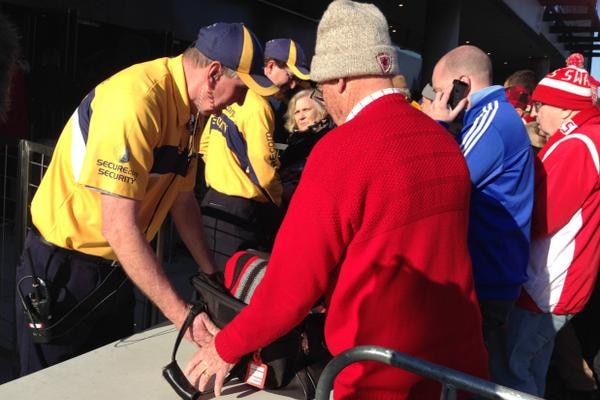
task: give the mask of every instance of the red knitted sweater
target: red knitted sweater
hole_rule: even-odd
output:
[[[433,121],[407,104],[400,95],[387,95],[366,106],[355,118],[330,132],[313,149],[276,241],[265,277],[247,307],[217,335],[216,346],[221,357],[230,362],[273,341],[299,323],[322,294],[326,293],[327,313],[325,333],[328,346],[333,355],[358,345],[381,345],[481,377],[487,377],[487,356],[482,339],[480,315],[473,286],[467,239],[470,180],[464,159],[454,139]],[[337,378],[334,390],[335,398],[404,399],[439,399],[439,385],[402,370],[371,362],[364,362],[347,367]]]

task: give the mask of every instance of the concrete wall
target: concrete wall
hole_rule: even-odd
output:
[[[545,37],[546,39],[566,57],[568,53],[563,44],[558,42],[557,35],[551,34],[549,30],[550,24],[543,21],[544,7],[540,5],[538,0],[503,0],[505,4],[509,6],[534,32]]]

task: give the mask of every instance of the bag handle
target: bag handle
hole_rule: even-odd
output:
[[[177,363],[176,356],[179,347],[185,333],[199,313],[206,310],[206,305],[202,303],[192,305],[186,318],[180,330],[176,339],[172,354],[171,361],[167,366],[163,367],[162,375],[180,397],[185,400],[194,400],[198,399],[201,393],[188,381],[183,372]]]

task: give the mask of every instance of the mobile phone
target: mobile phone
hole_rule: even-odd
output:
[[[457,79],[453,80],[453,86],[448,101],[448,106],[453,110],[461,100],[466,97],[469,88],[468,84]]]

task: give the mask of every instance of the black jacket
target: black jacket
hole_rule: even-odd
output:
[[[286,208],[298,183],[307,158],[315,144],[328,132],[335,126],[330,118],[326,118],[309,127],[307,131],[301,132],[293,132],[287,139],[288,146],[280,156],[280,162],[279,175],[283,188],[282,207]]]

